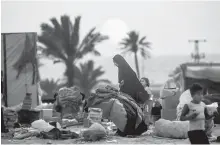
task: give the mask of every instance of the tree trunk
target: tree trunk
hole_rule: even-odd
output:
[[[67,61],[66,64],[66,73],[65,74],[68,80],[67,81],[67,85],[68,87],[72,87],[74,84],[74,66],[72,62],[73,61]]]
[[[138,80],[140,75],[139,73],[139,69],[138,62],[137,53],[135,53],[135,62],[137,74]]]

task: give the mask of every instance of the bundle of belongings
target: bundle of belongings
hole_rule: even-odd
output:
[[[62,129],[59,123],[57,122],[45,122],[45,121],[40,119],[40,120],[35,121],[31,123],[31,127],[29,128],[19,128],[15,130],[17,130],[14,135],[14,139],[24,139],[30,137],[36,136],[40,138],[47,139],[55,139],[53,140],[62,139],[71,139],[78,138],[79,136],[79,134],[72,132],[68,130]]]
[[[16,111],[14,110],[8,109],[6,108],[3,113],[4,115],[4,121],[6,128],[13,128],[14,127],[14,123],[17,121],[18,115]]]
[[[77,117],[78,113],[80,110],[80,106],[82,103],[82,96],[80,91],[78,87],[73,87],[69,88],[65,87],[63,88],[61,88],[58,92],[58,96],[57,94],[56,100],[54,104],[54,108],[56,111],[61,113],[61,118],[72,119],[76,117]]]
[[[162,137],[172,138],[179,139],[184,139],[188,138],[188,135],[189,121],[171,121],[163,119],[161,119],[155,122],[155,131],[154,129],[155,135]],[[213,103],[209,105],[206,105],[208,112],[209,115],[211,115],[215,112],[217,111],[218,103]]]
[[[104,119],[108,119],[112,121],[117,127],[118,129],[117,133],[121,136],[134,135],[140,135],[144,132],[147,131],[147,126],[144,122],[143,112],[142,111],[133,98],[126,94],[120,92],[116,89],[110,86],[107,86],[103,88],[97,88],[96,93],[92,93],[90,97],[88,98],[86,107],[84,108],[91,108],[89,107],[96,108],[101,108],[103,112],[102,113]]]

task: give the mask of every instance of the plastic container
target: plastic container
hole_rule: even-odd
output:
[[[30,110],[32,106],[32,100],[31,93],[27,93],[23,101],[22,109],[25,110]]]

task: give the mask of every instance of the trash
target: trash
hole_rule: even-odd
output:
[[[14,126],[14,124],[17,120],[18,119],[18,115],[16,111],[8,109],[6,109],[6,111],[5,109],[3,113],[4,115],[4,120],[6,128],[13,128]]]
[[[102,125],[98,123],[95,123],[91,125],[89,129],[86,129],[86,130],[82,132],[82,136],[83,136],[85,140],[94,141],[96,141],[102,138],[106,137],[107,134],[105,129]]]
[[[47,144],[52,144],[52,142],[50,141],[48,141]]]
[[[36,136],[40,133],[37,131],[30,131],[32,132],[20,133],[15,133],[15,134],[13,138],[14,139],[20,139],[20,140],[28,138],[34,136]]]
[[[107,143],[117,143],[117,140],[106,140]]]
[[[40,131],[48,132],[54,128],[56,128],[43,120],[41,118],[40,120],[34,121],[31,125],[32,127],[39,130]],[[61,128],[60,124],[57,122],[57,128]]]
[[[67,127],[68,126],[72,126],[78,123],[79,122],[75,119],[62,119],[62,125]]]
[[[79,137],[79,134],[78,134],[74,132],[62,130],[56,129],[58,128],[54,128],[48,132],[41,132],[40,134],[40,138],[47,139],[51,139],[55,140],[62,139],[74,139]]]

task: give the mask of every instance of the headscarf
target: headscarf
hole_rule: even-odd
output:
[[[136,77],[136,73],[134,72],[130,66],[122,56],[117,54],[117,56],[116,54],[113,58],[113,61],[118,64],[118,83],[121,83],[122,80],[126,80],[130,78],[131,77]]]
[[[143,103],[149,98],[149,94],[147,93],[137,77],[136,74],[130,66],[126,61],[121,55],[116,55],[113,57],[113,61],[118,64],[118,81],[120,84],[122,80],[124,80],[124,84],[120,87],[120,91],[129,95],[138,103]]]

